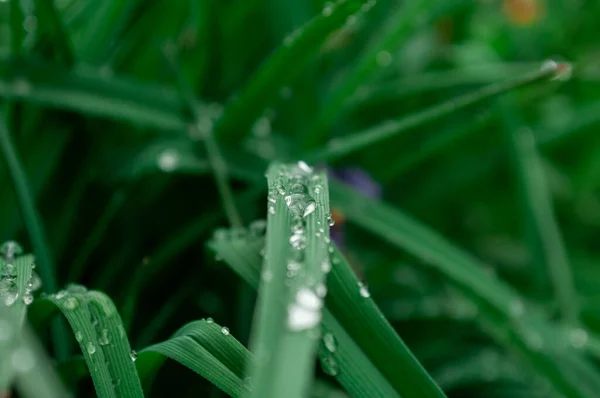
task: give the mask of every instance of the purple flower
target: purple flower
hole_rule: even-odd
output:
[[[328,168],[328,173],[331,179],[339,181],[372,198],[380,198],[382,194],[382,188],[367,172],[362,169],[355,167],[336,169]],[[344,227],[344,215],[342,211],[335,208],[331,208],[332,217],[335,222],[334,226],[330,229],[331,239],[342,249],[345,240]]]

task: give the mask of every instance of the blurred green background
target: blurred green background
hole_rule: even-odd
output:
[[[105,292],[115,301],[129,330],[133,349],[164,339],[187,321],[209,316],[230,327],[235,337],[247,342],[254,297],[230,270],[215,260],[203,245],[216,228],[228,225],[205,152],[188,124],[191,117],[181,85],[194,94],[207,129],[285,37],[327,6],[320,0],[56,0],[56,10],[45,1],[20,0],[18,13],[8,11],[17,0],[0,0],[0,97],[8,125],[29,179],[56,265],[60,287],[73,281]],[[538,237],[536,223],[510,133],[529,128],[535,137],[573,277],[581,319],[592,332],[600,333],[600,283],[598,229],[600,225],[600,30],[600,2],[589,0],[428,0],[389,49],[376,53],[376,68],[361,78],[337,108],[330,106],[353,69],[398,21],[405,2],[380,0],[372,10],[333,33],[256,120],[249,129],[237,130],[227,138],[217,136],[244,224],[266,216],[264,167],[270,159],[297,159],[333,140],[538,69],[545,59],[572,62],[574,76],[567,82],[539,83],[445,117],[330,162],[331,169],[359,168],[381,186],[383,200],[397,206],[488,263],[490,272],[511,283],[523,296],[557,315],[558,308],[547,266],[549,252]],[[545,396],[515,359],[494,344],[472,323],[478,309],[466,307],[458,295],[422,263],[345,222],[340,213],[335,229],[345,237],[343,249],[369,285],[371,293],[417,357],[451,397],[516,397]],[[180,395],[217,396],[221,393],[188,370],[170,361],[156,379],[150,396],[161,397],[176,389]],[[31,250],[4,160],[0,164],[0,241],[15,239]],[[83,397],[92,392],[91,381],[85,379],[76,386]],[[35,304],[29,316],[35,324]]]

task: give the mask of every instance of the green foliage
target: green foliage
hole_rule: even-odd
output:
[[[0,2],[0,240],[7,241],[0,256],[0,395],[38,396],[161,397],[165,396],[250,397],[595,397],[600,389],[600,342],[598,250],[600,158],[597,35],[598,4],[541,0],[482,2],[455,0],[222,1],[216,0],[9,0]],[[23,255],[17,241],[33,254]]]

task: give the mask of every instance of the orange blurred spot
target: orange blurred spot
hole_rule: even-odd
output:
[[[336,209],[332,209],[331,213],[332,215],[332,217],[336,224],[341,224],[343,223],[345,219],[344,215],[342,211]]]
[[[503,0],[503,8],[505,13],[511,22],[517,25],[525,26],[533,24],[541,18],[543,10],[540,0]]]

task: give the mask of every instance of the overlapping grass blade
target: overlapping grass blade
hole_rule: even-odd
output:
[[[541,68],[511,81],[490,85],[474,92],[402,118],[385,122],[378,126],[333,140],[324,148],[311,153],[306,157],[311,161],[333,160],[347,155],[391,137],[401,134],[422,125],[478,103],[524,86],[554,78],[570,69],[569,65],[550,62],[543,64]]]
[[[10,393],[10,383],[14,386],[21,396],[27,398],[43,397],[54,398],[61,398],[69,396],[55,372],[49,360],[40,343],[27,325],[16,324],[11,317],[6,317],[9,308],[0,303],[0,327],[3,334],[0,340],[0,395],[8,397]]]
[[[71,285],[68,289],[45,297],[58,307],[66,318],[81,349],[99,397],[143,397],[140,381],[131,356],[131,349],[119,315],[112,301],[103,293],[95,291],[88,291],[83,286]]]
[[[321,319],[322,300],[326,292],[325,283],[325,271],[321,265],[327,258],[327,244],[329,237],[327,178],[323,173],[314,173],[306,164],[290,165],[275,163],[269,167],[267,174],[269,188],[266,247],[264,277],[260,287],[253,330],[252,348],[257,357],[263,358],[251,372],[255,386],[251,397],[302,397],[307,394],[313,375],[313,360],[317,346],[318,327]]]
[[[14,372],[12,368],[11,357],[14,347],[12,342],[17,341],[22,329],[27,307],[25,297],[31,298],[28,286],[32,278],[34,259],[32,255],[16,256],[21,254],[21,248],[14,242],[6,242],[1,246],[0,261],[0,327],[5,338],[0,339],[0,392],[8,391],[13,380]]]
[[[220,140],[234,141],[243,138],[248,132],[251,125],[262,113],[279,92],[280,88],[292,80],[323,43],[329,34],[343,25],[348,17],[366,12],[371,8],[375,1],[339,0],[333,4],[326,6],[321,14],[316,16],[285,38],[282,46],[269,57],[241,91],[236,99],[228,105],[223,116],[216,126],[216,137]]]
[[[539,311],[527,305],[513,289],[485,272],[482,263],[445,240],[434,232],[394,208],[367,198],[348,188],[338,183],[330,185],[332,202],[343,211],[349,221],[356,224],[415,256],[438,271],[479,307],[481,315],[476,318],[499,342],[516,351],[535,366],[540,375],[546,377],[558,391],[569,397],[584,397],[600,387],[600,379],[589,363],[577,353],[558,329],[547,322]],[[564,363],[570,362],[577,363],[581,376],[576,378],[574,373],[565,371]]]
[[[538,152],[537,154],[535,139],[532,132],[525,128],[519,128],[511,124],[508,128],[510,128],[510,140],[514,149],[514,161],[516,170],[523,188],[526,211],[534,226],[537,243],[542,247],[544,261],[547,265],[547,270],[554,288],[562,317],[569,323],[573,325],[578,324],[578,305],[574,288],[573,279],[564,243],[556,220],[553,213],[552,198],[548,188],[545,173]]]
[[[210,319],[191,322],[183,327],[168,340],[148,347],[141,351],[136,362],[141,378],[145,379],[153,376],[166,357],[173,359],[197,373],[218,387],[232,397],[238,397],[250,388],[250,382],[244,378],[244,370],[247,365],[252,362],[252,357],[248,350],[231,335],[228,329],[217,324]]]
[[[323,326],[325,334],[329,333],[335,337],[333,354],[331,350],[331,340],[329,348],[325,347],[323,342],[319,347],[319,353],[322,363],[323,370],[338,381],[353,397],[364,398],[376,396],[393,398],[400,396],[347,333],[339,324],[326,307],[323,313]],[[258,287],[261,277],[261,265],[263,260],[260,253],[264,246],[264,239],[255,237],[236,234],[228,234],[225,238],[218,233],[213,240],[209,242],[209,247],[217,253],[237,274],[254,288]]]
[[[167,87],[151,87],[123,79],[103,77],[100,72],[90,72],[81,68],[72,71],[34,59],[25,59],[13,60],[0,56],[0,96],[60,109],[64,109],[89,115],[102,117],[118,121],[124,121],[168,131],[182,132],[186,131],[186,123],[184,115],[184,104],[178,93]]]
[[[350,266],[340,252],[334,248],[331,254],[332,270],[328,280],[329,292],[327,303],[327,308],[334,314],[350,335],[400,394],[404,397],[445,397],[443,393],[396,333],[370,296],[367,286],[358,280]],[[400,373],[404,377],[397,377]]]

